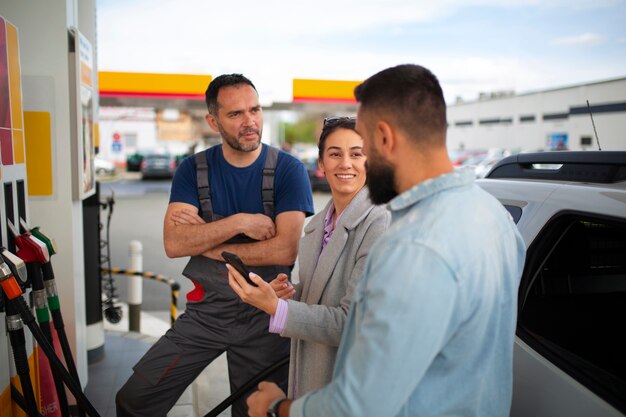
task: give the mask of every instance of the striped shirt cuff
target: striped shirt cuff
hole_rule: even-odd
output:
[[[269,332],[279,334],[284,330],[288,312],[288,302],[279,298],[275,314],[270,317]]]

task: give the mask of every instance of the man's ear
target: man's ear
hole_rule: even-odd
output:
[[[215,132],[219,132],[219,127],[216,119],[212,114],[208,113],[205,115],[205,119],[206,121],[209,125]]]
[[[376,132],[378,136],[379,145],[379,149],[382,154],[388,159],[397,148],[397,139],[394,128],[390,124],[383,120],[379,120],[376,127]]]

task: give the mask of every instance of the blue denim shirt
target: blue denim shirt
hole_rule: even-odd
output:
[[[474,184],[473,171],[463,169],[420,183],[391,201],[392,225],[371,249],[363,276],[354,296],[338,353],[332,382],[324,388],[301,397],[291,405],[290,416],[320,417],[449,416],[508,416],[512,397],[512,361],[517,305],[517,293],[525,255],[525,245],[511,217],[497,200]]]

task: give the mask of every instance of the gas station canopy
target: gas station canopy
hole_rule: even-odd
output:
[[[100,71],[98,75],[100,102],[100,106],[121,107],[152,107],[156,108],[205,109],[204,98],[204,93],[212,78],[210,75],[170,74],[145,73],[111,72]]]
[[[172,74],[117,72],[101,71],[98,75],[100,98],[100,105],[111,107],[136,107],[175,108],[183,110],[205,112],[204,92],[212,79],[211,75]],[[356,108],[353,92],[354,88],[361,81],[347,81],[304,79],[293,79],[293,98],[291,103],[274,103],[264,109],[273,110],[319,111],[326,112],[354,112]]]

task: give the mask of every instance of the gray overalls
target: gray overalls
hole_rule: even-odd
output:
[[[182,274],[194,281],[196,301],[188,300],[185,312],[178,317],[173,326],[159,339],[133,368],[135,372],[119,392],[117,398],[118,416],[165,416],[186,388],[208,364],[225,351],[227,355],[231,391],[233,392],[258,373],[289,354],[290,340],[268,332],[269,316],[261,310],[243,303],[229,286],[225,264],[202,256],[192,256]],[[208,222],[221,218],[212,211],[208,161],[203,150],[195,155],[198,190],[203,219]],[[263,174],[262,195],[265,214],[274,219],[274,203],[273,199],[274,175],[278,153],[276,148],[268,147]],[[291,268],[282,266],[249,267],[250,269],[269,282],[280,272],[290,274]],[[277,383],[285,392],[287,388],[288,370],[284,367],[267,379]],[[232,417],[247,417],[246,395],[232,405]],[[240,234],[228,243],[248,243],[254,240]]]

